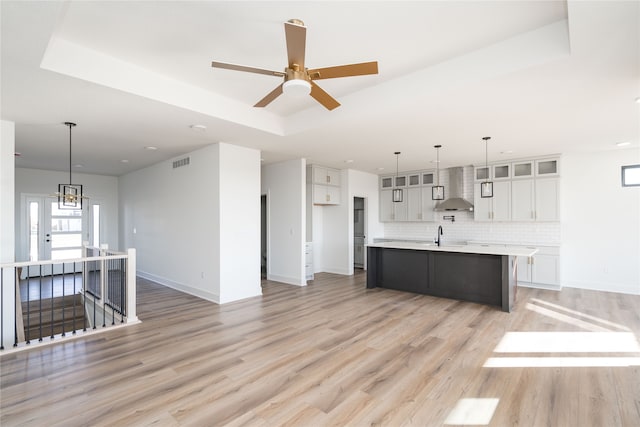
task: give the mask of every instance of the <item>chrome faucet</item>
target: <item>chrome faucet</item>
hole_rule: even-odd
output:
[[[438,247],[441,246],[441,240],[440,236],[444,235],[443,234],[443,230],[441,225],[438,227],[437,236],[435,239],[435,243],[436,243]]]

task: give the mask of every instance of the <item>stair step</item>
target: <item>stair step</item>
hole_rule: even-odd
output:
[[[44,310],[48,310],[71,306],[75,305],[78,306],[82,305],[82,298],[80,294],[73,294],[71,295],[67,295],[63,297],[47,298],[43,298],[41,302],[39,300],[23,301],[22,306],[23,313],[26,313],[28,311],[36,311],[40,309],[40,307]]]

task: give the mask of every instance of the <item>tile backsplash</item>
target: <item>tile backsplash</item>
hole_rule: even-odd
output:
[[[502,242],[506,243],[521,244],[559,245],[561,240],[560,229],[560,223],[511,223],[503,222],[487,223],[462,220],[462,215],[473,215],[468,213],[455,212],[438,215],[440,219],[445,215],[455,215],[455,222],[443,221],[424,223],[415,222],[395,223],[384,223],[384,238],[420,240],[432,241],[436,236],[438,226],[443,225],[443,242],[472,241]]]

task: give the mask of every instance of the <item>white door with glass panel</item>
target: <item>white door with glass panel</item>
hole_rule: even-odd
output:
[[[25,200],[27,215],[28,249],[29,261],[36,261],[73,259],[82,257],[82,244],[83,240],[89,241],[90,245],[99,246],[100,238],[100,204],[86,204],[84,209],[59,209],[57,200],[49,197],[26,196]],[[54,274],[62,274],[62,265],[57,265]],[[51,273],[43,271],[43,275]],[[30,272],[32,276],[37,272]]]

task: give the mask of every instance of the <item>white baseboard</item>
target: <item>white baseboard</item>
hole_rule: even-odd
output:
[[[561,291],[562,287],[561,285],[542,284],[538,283],[522,282],[518,282],[518,286],[521,287],[549,290],[557,291]]]
[[[352,275],[353,273],[353,271],[349,271],[348,269],[324,269],[323,272],[335,274],[344,275]]]
[[[136,274],[141,277],[179,291],[204,299],[220,305],[220,296],[216,294],[173,281],[169,279],[149,273],[138,270]]]
[[[296,277],[284,276],[273,274],[267,273],[267,280],[280,282],[292,285],[301,286],[306,286],[307,284],[306,280],[302,281],[301,280],[301,279]]]
[[[584,289],[598,291],[610,292],[628,294],[636,295],[640,295],[640,286],[636,285],[628,284],[611,283],[591,282],[567,282],[563,285],[566,287]]]

